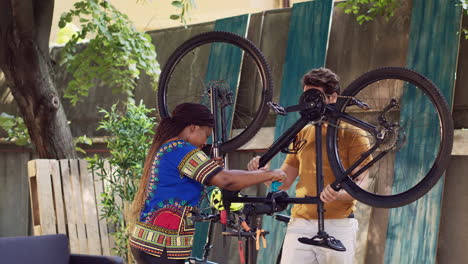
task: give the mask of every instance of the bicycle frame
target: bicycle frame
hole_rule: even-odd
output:
[[[323,177],[322,136],[322,130],[323,120],[328,119],[338,118],[343,121],[366,131],[375,137],[379,139],[379,132],[376,126],[360,120],[344,113],[341,113],[336,109],[334,104],[326,104],[325,101],[312,103],[307,101],[295,106],[287,107],[290,109],[301,109],[300,113],[301,117],[275,141],[261,157],[259,167],[265,166],[274,156],[288,147],[294,139],[298,132],[302,130],[306,125],[312,122],[315,127],[316,157],[316,176],[317,193],[320,194],[324,188]],[[318,218],[319,226],[318,233],[327,235],[324,230],[324,215],[323,203],[318,196],[294,197],[240,197],[236,195],[231,195],[224,199],[226,203],[247,203],[308,204],[317,204]],[[351,166],[330,186],[338,191],[341,187],[341,183],[346,180],[352,180],[356,178],[380,159],[387,153],[383,152],[351,175],[352,172],[377,149],[380,144],[377,140],[375,145],[365,153]],[[325,107],[320,115],[310,113],[318,110],[321,104]],[[303,93],[313,93],[317,90],[309,90]],[[269,214],[275,213],[275,206],[272,206],[272,210]],[[337,144],[329,140],[327,144]],[[307,96],[300,96],[302,98]]]
[[[316,129],[315,135],[316,145],[316,163],[320,171],[319,175],[323,176],[321,172],[323,162],[323,158],[321,154],[322,142],[322,132],[321,128],[323,120],[327,119],[338,118],[343,121],[361,129],[369,133],[378,139],[379,135],[379,132],[375,126],[371,124],[355,118],[351,116],[340,112],[335,108],[335,104],[327,104],[324,113],[318,117],[316,117],[312,120],[308,115],[307,110],[314,109],[313,105],[301,111],[301,117],[274,142],[260,158],[259,167],[265,166],[274,156],[288,147],[291,143],[299,131],[301,131],[305,126],[311,122],[313,122]],[[378,141],[374,146],[366,152],[362,154],[360,158],[342,174],[353,180],[360,175],[377,161],[384,156],[382,154],[376,157],[370,162],[365,165],[358,171],[354,173],[350,176],[351,172],[355,169],[368,157],[377,149],[380,144]],[[302,198],[280,198],[281,202],[290,203],[317,203],[318,197],[306,197]],[[259,197],[233,197],[231,202],[258,203],[269,202]],[[337,180],[331,185],[337,189],[340,189],[340,184],[347,178],[345,177],[337,177],[343,180]],[[336,143],[328,141],[327,144],[334,144]]]
[[[298,105],[288,107],[285,109],[277,105],[272,108],[281,108],[276,112],[284,115],[288,112],[300,111],[301,117],[276,140],[260,158],[259,167],[263,167],[278,153],[285,150],[293,141],[298,133],[311,121],[315,127],[316,175],[317,194],[321,193],[324,187],[322,147],[322,126],[325,120],[334,120],[338,119],[366,131],[379,140],[382,136],[376,126],[353,117],[336,109],[335,104],[327,104],[325,95],[320,91],[314,89],[303,92]],[[225,192],[229,195],[223,196],[224,207],[229,208],[231,203],[260,203],[268,206],[254,208],[255,214],[271,214],[284,210],[284,206],[279,206],[277,211],[277,205],[294,204],[317,204],[318,222],[318,234],[312,238],[301,238],[303,243],[326,247],[340,251],[346,250],[339,240],[334,239],[325,232],[324,221],[324,205],[319,196],[289,197],[283,192],[270,193],[265,197],[247,197],[238,196],[236,192]],[[211,89],[211,107],[214,117],[215,125],[212,138],[212,156],[217,157],[224,155],[220,150],[219,146],[226,140],[225,121],[225,109],[217,107],[218,93],[217,89]],[[373,147],[361,155],[361,157],[343,173],[331,185],[336,191],[340,190],[343,181],[355,179],[387,153],[384,151],[365,165],[359,166],[381,145],[377,139]],[[210,221],[208,238],[204,250],[203,259],[195,263],[206,263],[211,248],[213,225]],[[379,126],[391,126],[385,120],[385,111],[379,117]],[[352,103],[358,105],[362,103],[353,99],[346,99],[345,105]],[[246,252],[248,263],[252,262],[252,253]],[[327,144],[337,144],[332,140],[327,140]],[[387,111],[394,107],[390,104]],[[359,167],[358,172],[354,170]],[[221,128],[221,133],[217,130]],[[328,145],[329,148],[334,145]]]

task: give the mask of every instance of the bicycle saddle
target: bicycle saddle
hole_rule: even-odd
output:
[[[297,239],[300,242],[306,244],[318,246],[332,249],[338,251],[346,251],[346,249],[340,240],[335,239],[333,236],[329,236],[328,234],[324,235],[317,235],[311,238],[302,237]]]

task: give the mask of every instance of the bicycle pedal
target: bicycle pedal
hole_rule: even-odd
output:
[[[339,240],[332,238],[334,239],[327,239],[327,243],[328,247],[329,247],[335,250],[340,251],[346,251],[346,249],[340,240]]]
[[[268,105],[276,114],[281,115],[287,115],[287,110],[286,112],[285,108],[278,104],[273,102],[269,102],[267,103]]]

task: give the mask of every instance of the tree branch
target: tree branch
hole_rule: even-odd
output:
[[[35,31],[33,6],[31,0],[10,0],[11,4],[11,10],[13,19],[14,29],[15,29],[13,33],[15,35],[15,39],[30,39],[32,40],[35,35],[36,29]]]
[[[6,61],[6,41],[8,33],[8,29],[11,29],[12,18],[11,9],[11,3],[8,1],[0,1],[0,55],[0,69],[2,69],[6,64],[5,59]]]
[[[35,38],[42,53],[42,54],[46,55],[50,54],[48,49],[53,16],[54,6],[54,0],[33,0],[34,22],[36,26]]]

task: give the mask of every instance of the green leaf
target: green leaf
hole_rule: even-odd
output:
[[[170,4],[178,8],[183,8],[183,5],[181,1],[174,1]]]
[[[22,146],[30,144],[29,143],[29,138],[27,137],[21,137],[23,138],[18,138],[15,143],[16,143],[16,145]]]
[[[75,147],[75,150],[84,154],[87,154],[87,152],[83,149],[79,147]]]
[[[66,26],[66,22],[65,21],[61,19],[59,22],[59,28],[64,28]]]
[[[177,15],[174,14],[170,16],[170,19],[174,20],[178,20],[180,17],[181,16]]]
[[[15,124],[10,118],[2,117],[0,117],[0,125],[3,129],[7,130],[13,127]]]

